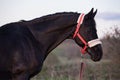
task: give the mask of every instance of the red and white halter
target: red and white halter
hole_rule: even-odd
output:
[[[96,39],[86,42],[86,40],[81,36],[79,32],[81,24],[83,23],[84,18],[85,14],[81,14],[78,19],[77,23],[78,23],[76,27],[75,34],[74,32],[73,38],[77,37],[81,40],[84,45],[84,46],[81,51],[83,55],[86,51],[86,50],[88,47],[91,48],[99,44],[101,44],[103,43],[99,40],[101,39]]]

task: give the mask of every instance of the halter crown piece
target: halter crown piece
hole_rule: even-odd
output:
[[[84,45],[84,46],[81,51],[83,55],[86,51],[86,50],[88,47],[91,48],[99,44],[101,44],[103,43],[99,40],[101,39],[96,39],[86,42],[86,40],[81,36],[79,32],[81,24],[83,23],[84,18],[85,14],[81,14],[78,19],[77,23],[78,23],[76,27],[75,34],[74,32],[73,38],[77,37],[81,40]]]

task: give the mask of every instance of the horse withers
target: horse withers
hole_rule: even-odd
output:
[[[81,16],[82,22],[77,22],[77,21],[80,15],[83,15],[80,13],[66,12],[49,15],[34,19],[29,21],[25,21],[10,23],[0,27],[0,80],[31,80],[29,79],[40,72],[44,61],[49,53],[55,48],[62,42],[66,39],[72,39],[81,47],[82,47],[84,52],[88,52],[88,53],[93,61],[99,61],[102,57],[102,52],[101,43],[97,35],[96,24],[94,18],[97,12],[98,11],[93,12],[93,7],[90,12],[82,17]],[[73,39],[73,35],[75,35],[74,37]],[[78,28],[75,27],[77,26]]]

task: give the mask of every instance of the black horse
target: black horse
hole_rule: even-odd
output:
[[[84,47],[84,43],[77,37],[73,38],[74,33],[76,29],[77,21],[80,14],[81,13],[66,12],[62,12],[64,13],[58,13],[46,16],[41,17],[30,21],[26,21],[16,22],[4,25],[5,26],[0,27],[0,80],[31,80],[29,79],[40,72],[44,61],[49,53],[55,48],[62,42],[66,39],[71,39],[75,40],[77,44],[81,47]],[[94,18],[95,14],[96,16],[97,9],[94,13],[92,8],[91,11],[87,14],[84,17],[83,23],[79,26],[81,26],[79,32],[78,30],[79,34],[86,40],[86,42],[99,38],[97,37],[96,28],[96,24]],[[102,57],[102,49],[100,44],[98,44],[90,48],[89,45],[86,49],[86,53],[87,51],[90,55],[92,60],[95,61],[99,61]]]

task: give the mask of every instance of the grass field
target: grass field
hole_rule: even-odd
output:
[[[66,42],[64,43],[59,46],[51,53],[50,53],[45,62],[42,70],[39,74],[32,79],[33,80],[79,80],[79,74],[81,61],[80,52],[78,48],[79,48],[79,47],[75,45],[73,47],[74,42],[70,42],[72,43],[70,44]],[[114,61],[113,63],[112,60],[107,59],[103,59],[99,62],[93,62],[91,59],[90,60],[88,55],[83,55],[86,57],[81,60],[85,63],[85,67],[83,75],[83,80],[120,80],[120,66],[116,65]]]

